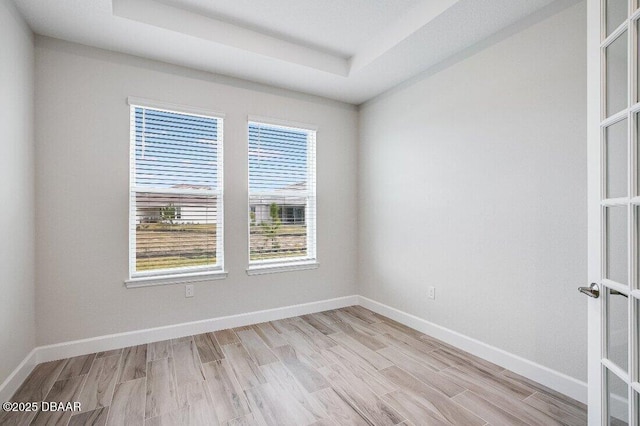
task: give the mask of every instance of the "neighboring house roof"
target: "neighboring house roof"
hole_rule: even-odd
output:
[[[178,206],[190,205],[197,206],[206,202],[207,195],[181,195],[169,194],[165,195],[156,193],[152,194],[140,192],[137,195],[138,209],[150,209],[164,207],[170,204]],[[250,205],[262,205],[274,203],[281,205],[306,205],[306,198],[303,196],[279,196],[272,193],[268,195],[251,197]],[[298,182],[274,190],[273,193],[304,191],[306,188],[306,182]],[[205,185],[181,184],[177,184],[170,187],[174,189],[211,190],[212,187]]]
[[[292,191],[301,190],[303,191],[307,189],[307,185],[306,181],[301,181],[303,182],[299,182],[285,186],[286,187],[279,188],[274,190],[275,192],[284,191]]]
[[[306,197],[302,195],[300,196],[279,195],[275,195],[275,193],[294,193],[297,191],[305,191],[307,185],[305,181],[288,185],[281,188],[274,189],[272,193],[263,195],[253,196],[250,199],[250,205],[261,205],[275,203],[281,205],[306,205]]]
[[[275,203],[279,205],[306,205],[306,198],[302,197],[288,197],[266,196],[262,196],[258,197],[251,197],[250,202],[250,206],[261,205],[266,205],[270,204]]]
[[[205,190],[210,190],[214,189],[210,186],[204,185],[183,184],[177,184],[172,186],[171,187],[171,188],[176,189],[186,189]]]

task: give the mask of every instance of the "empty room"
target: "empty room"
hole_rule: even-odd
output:
[[[0,237],[0,425],[465,425],[640,425],[640,0],[0,0],[0,198],[3,203]]]

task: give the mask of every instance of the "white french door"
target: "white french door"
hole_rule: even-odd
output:
[[[640,13],[638,0],[588,0],[588,82],[589,240],[589,279],[592,284],[589,293],[589,364],[589,425],[640,425],[640,340],[637,335],[640,328],[640,284],[638,279],[639,227],[640,209],[638,157],[640,114],[638,74],[638,37]]]

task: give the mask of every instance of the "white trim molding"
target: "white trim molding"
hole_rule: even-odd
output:
[[[131,346],[221,330],[292,317],[355,305],[357,304],[358,296],[353,295],[343,297],[282,307],[203,320],[114,334],[38,347],[37,358],[38,363]]]
[[[127,105],[145,108],[150,108],[173,112],[217,118],[225,119],[225,114],[223,113],[203,108],[185,105],[136,97],[131,96],[127,98]]]
[[[7,401],[11,398],[26,379],[38,363],[37,358],[37,353],[39,348],[34,348],[23,360],[16,368],[4,381],[0,386],[0,403]]]
[[[287,318],[351,306],[358,304],[358,295],[351,295],[342,297],[275,308],[252,312],[172,325],[107,335],[84,339],[37,347],[32,350],[0,386],[0,403],[9,400],[32,371],[37,364],[50,361],[148,343],[248,325]]]
[[[318,126],[314,124],[303,123],[289,120],[263,116],[255,115],[247,115],[247,121],[248,123],[252,122],[277,126],[293,129],[302,129],[304,130],[318,132]]]
[[[246,270],[247,275],[258,275],[274,273],[286,272],[303,270],[318,269],[320,264],[316,261],[312,260],[313,261],[291,262],[282,262],[274,263],[256,264],[250,265]]]
[[[114,334],[38,347],[31,351],[18,367],[14,371],[0,386],[0,402],[8,400],[24,381],[37,364],[60,359],[170,339],[292,317],[355,305],[360,305],[374,312],[387,317],[510,370],[586,404],[587,396],[587,384],[569,376],[521,357],[428,321],[363,296],[352,295],[337,298],[209,319],[167,326]]]
[[[196,273],[190,273],[170,275],[164,275],[154,276],[154,275],[134,277],[124,281],[126,288],[137,288],[162,285],[182,284],[186,283],[219,280],[224,279],[228,277],[228,272],[221,270],[216,271],[208,271]]]
[[[587,383],[579,380],[557,371],[493,346],[434,323],[373,300],[363,296],[358,296],[358,304],[368,309],[442,341],[519,374],[583,403],[587,403]]]

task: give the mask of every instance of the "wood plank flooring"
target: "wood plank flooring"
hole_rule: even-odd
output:
[[[13,397],[12,401],[81,401],[83,412],[0,413],[0,424],[5,425],[264,425],[466,425],[586,425],[586,406],[516,374],[358,306],[347,308],[110,351],[39,364]]]

